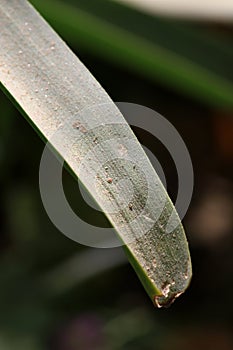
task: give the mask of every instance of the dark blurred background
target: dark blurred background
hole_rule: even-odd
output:
[[[47,216],[40,198],[38,182],[38,172],[40,159],[44,145],[38,136],[4,95],[0,94],[1,117],[0,122],[0,219],[0,285],[0,349],[7,350],[78,350],[134,350],[233,349],[232,329],[233,301],[232,295],[233,257],[233,84],[233,31],[232,22],[219,19],[192,20],[164,17],[130,8],[116,1],[98,0],[47,0],[43,2],[33,0],[33,4],[63,38],[107,91],[114,101],[132,102],[152,108],[168,119],[177,129],[188,147],[194,165],[195,185],[192,203],[184,220],[193,262],[193,278],[189,289],[168,309],[155,309],[123,254],[121,248],[107,250],[84,247],[68,239],[55,228]],[[154,152],[162,165],[167,179],[169,195],[175,200],[177,192],[177,174],[172,160],[164,147],[148,133],[138,129],[134,129],[139,140]],[[64,185],[67,197],[75,210],[84,218],[106,226],[106,220],[98,215],[83,202],[76,181],[64,169]]]

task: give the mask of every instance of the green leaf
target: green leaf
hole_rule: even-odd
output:
[[[104,0],[77,0],[68,0],[64,2],[57,0],[51,0],[43,1],[33,0],[31,1],[60,34],[69,42],[93,53],[136,72],[141,75],[161,83],[196,99],[210,106],[227,109],[231,109],[233,105],[233,78],[232,74],[233,46],[232,40],[220,35],[210,35],[196,25],[157,18],[142,14],[129,8]]]
[[[126,254],[153,302],[158,306],[167,306],[187,288],[191,277],[191,264],[187,241],[181,224],[177,215],[178,227],[171,233],[166,232],[165,228],[174,208],[164,188],[142,148],[123,116],[107,94],[86,68],[35,10],[24,0],[0,0],[0,17],[2,28],[0,39],[0,79],[4,87],[43,138],[49,140],[58,153],[65,159],[71,170],[81,181],[101,207],[114,227],[121,241],[125,243]],[[135,199],[130,207],[122,209],[113,185],[119,178],[129,179],[134,189]],[[112,159],[116,152],[115,146],[120,144],[121,146],[134,152],[135,159],[140,159],[140,166],[131,162],[124,162],[121,157]],[[123,182],[122,196],[127,204],[130,191],[128,182]],[[149,230],[145,220],[153,221],[162,203],[164,204],[161,214]],[[146,207],[146,219],[135,223],[133,219]],[[116,213],[108,212],[109,198],[115,206]],[[103,167],[103,158],[108,160],[108,178]],[[80,172],[79,165],[85,159],[85,172]],[[97,180],[98,192],[93,191],[93,180]],[[95,165],[86,154],[91,150]],[[60,139],[50,138],[59,130]],[[96,169],[100,169],[95,179],[91,176]],[[149,184],[145,179],[145,173],[150,180]],[[99,142],[100,147],[95,147],[95,141]],[[146,197],[149,190],[150,196]],[[130,145],[126,142],[130,140]]]

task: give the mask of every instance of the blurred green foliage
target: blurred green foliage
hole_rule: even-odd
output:
[[[232,72],[233,50],[233,39],[214,35],[199,26],[193,24],[168,20],[152,17],[122,6],[110,1],[103,0],[75,1],[70,0],[63,2],[56,0],[49,0],[45,2],[34,0],[32,2],[63,38],[68,42],[106,59],[114,62],[149,78],[172,87],[181,92],[195,97],[209,105],[227,108],[233,107],[233,76]]]

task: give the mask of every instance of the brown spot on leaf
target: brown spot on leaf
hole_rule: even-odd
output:
[[[77,121],[73,124],[73,128],[78,130],[83,133],[86,133],[87,131],[87,130],[83,124],[82,126],[82,123],[78,121]]]
[[[162,295],[164,294],[156,295],[154,296],[153,300],[156,307],[160,308],[164,307],[165,308],[171,307],[169,306],[184,292],[179,292],[181,293],[172,293],[168,296]]]

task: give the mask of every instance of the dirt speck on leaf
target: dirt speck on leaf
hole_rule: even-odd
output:
[[[86,133],[87,131],[87,130],[84,126],[83,124],[82,126],[82,123],[78,121],[77,121],[73,124],[73,128],[78,130],[82,133]]]
[[[131,211],[133,210],[133,206],[132,203],[128,203],[130,204],[128,206]]]

